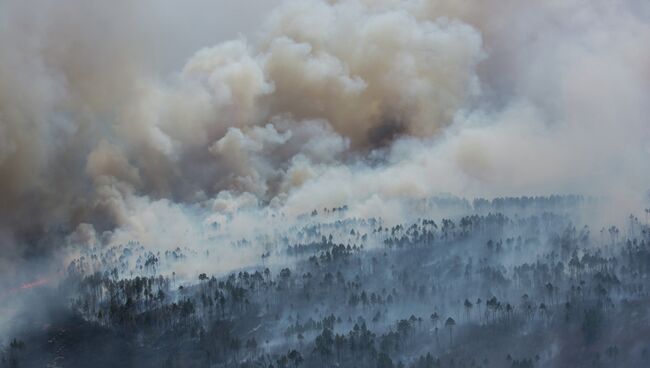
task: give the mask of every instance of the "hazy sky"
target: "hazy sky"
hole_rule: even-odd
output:
[[[156,29],[161,35],[154,40],[158,44],[162,67],[168,72],[179,69],[193,53],[201,48],[241,36],[250,37],[255,35],[264,19],[273,8],[280,4],[281,0],[159,0],[150,8],[154,12],[152,16],[160,24]]]

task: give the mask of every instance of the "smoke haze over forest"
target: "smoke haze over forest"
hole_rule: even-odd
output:
[[[240,245],[258,236],[258,243],[279,242],[310,223],[310,214],[338,208],[342,220],[376,219],[388,227],[431,216],[416,204],[434,197],[457,201],[501,197],[577,195],[587,198],[569,212],[577,224],[593,226],[593,234],[610,225],[625,226],[630,215],[643,219],[650,187],[650,3],[643,0],[461,0],[267,0],[205,1],[0,0],[0,296],[11,308],[0,316],[0,339],[22,301],[8,301],[24,285],[62,279],[70,261],[94,251],[133,243],[152,253],[170,251],[180,247],[218,255],[218,260],[198,256],[167,269],[194,281],[197,272],[220,275],[259,263],[261,247]],[[279,267],[293,262],[273,252],[268,262]],[[434,216],[461,216],[468,207],[460,207]]]

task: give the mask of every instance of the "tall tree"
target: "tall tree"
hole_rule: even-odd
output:
[[[453,326],[457,325],[456,324],[455,320],[452,318],[450,317],[446,320],[445,325],[449,330],[450,336],[450,347],[453,346]]]

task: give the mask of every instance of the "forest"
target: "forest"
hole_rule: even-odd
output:
[[[184,246],[160,251],[134,241],[114,247],[91,249],[70,262],[56,286],[29,291],[48,295],[49,301],[56,300],[47,325],[19,329],[22,333],[3,341],[0,367],[125,366],[154,367],[264,367],[269,368],[326,367],[428,368],[447,367],[646,367],[650,365],[649,283],[650,269],[650,230],[647,209],[642,209],[645,216],[618,219],[617,224],[594,227],[593,212],[599,200],[577,196],[548,196],[466,200],[453,197],[437,197],[409,203],[412,215],[402,223],[389,224],[380,218],[349,217],[347,207],[315,209],[282,228],[271,228],[231,242],[233,249],[257,253],[257,261],[228,273],[191,273],[194,259],[210,259],[217,252]],[[215,234],[210,238],[216,245],[227,240]],[[227,224],[212,224],[213,229],[227,228]]]

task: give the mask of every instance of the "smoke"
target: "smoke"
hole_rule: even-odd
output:
[[[315,0],[282,2],[270,13],[243,14],[250,6],[210,5],[199,2],[64,1],[40,0],[35,4],[9,0],[0,3],[0,239],[3,248],[1,266],[6,270],[15,258],[46,257],[67,244],[102,245],[135,240],[167,248],[181,241],[202,242],[205,224],[229,218],[242,207],[266,216],[265,210],[292,217],[323,207],[350,205],[349,215],[400,218],[399,200],[448,193],[469,197],[572,192],[612,197],[621,211],[633,210],[648,190],[650,65],[650,7],[643,1],[446,1],[333,1]],[[247,2],[268,9],[275,2]],[[188,54],[188,45],[205,47]]]

